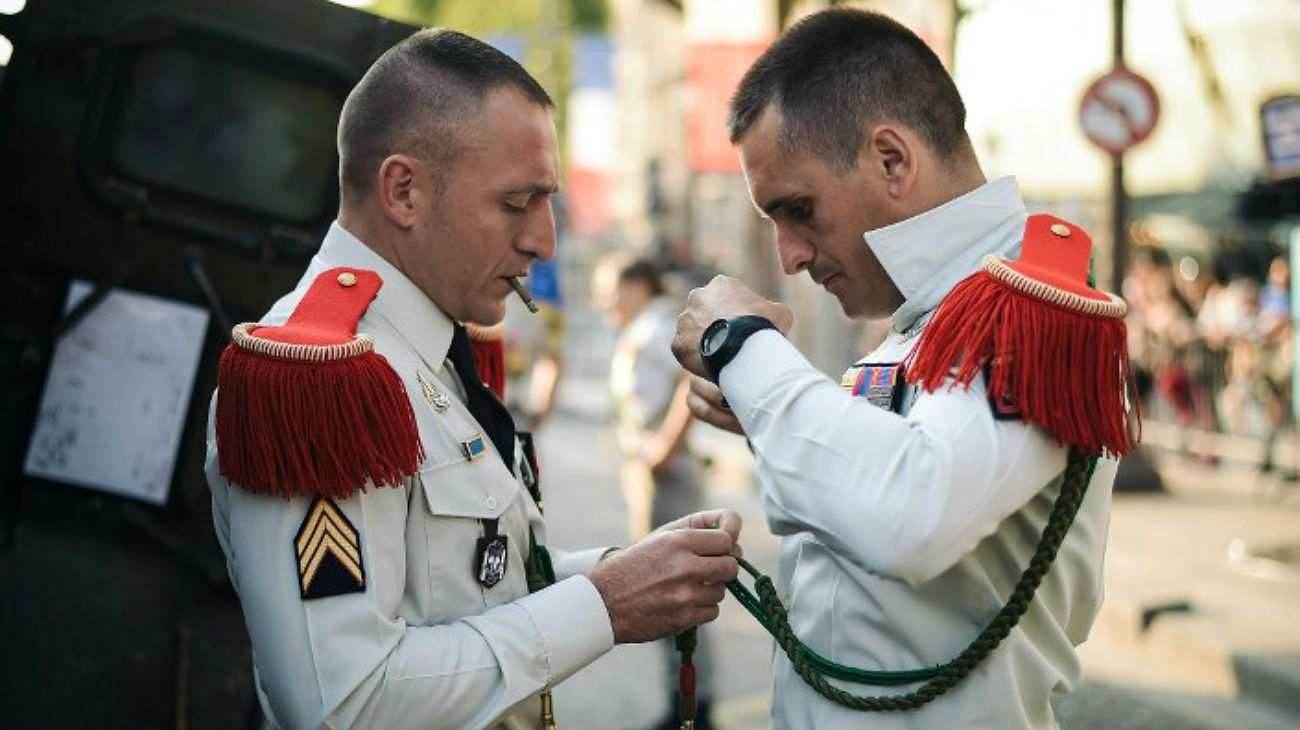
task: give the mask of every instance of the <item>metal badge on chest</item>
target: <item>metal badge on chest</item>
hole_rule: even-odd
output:
[[[481,520],[485,534],[477,540],[475,564],[477,568],[477,579],[484,588],[491,589],[504,578],[507,566],[508,546],[506,535],[499,533],[499,521],[495,519]]]

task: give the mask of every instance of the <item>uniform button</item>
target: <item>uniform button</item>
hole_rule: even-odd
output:
[[[492,496],[488,496],[485,500],[485,504],[488,509],[495,509],[497,504],[497,500]]]
[[[340,284],[345,287],[353,287],[357,282],[357,277],[352,272],[345,272],[338,275],[337,279]]]
[[[1070,230],[1068,226],[1058,223],[1051,226],[1051,232],[1059,237],[1068,237],[1070,234]]]

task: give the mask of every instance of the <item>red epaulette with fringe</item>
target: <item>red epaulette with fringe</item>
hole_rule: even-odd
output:
[[[1040,214],[1028,217],[1020,260],[1012,262],[991,255],[984,258],[982,269],[959,283],[940,304],[907,359],[907,379],[932,393],[946,382],[967,387],[980,372],[988,372],[988,392],[994,408],[1040,426],[1061,443],[1089,453],[1119,456],[1128,453],[1141,438],[1137,396],[1128,356],[1124,319],[1128,306],[1119,298],[1090,286],[1088,279],[1091,238],[1080,228],[1058,218]]]
[[[395,485],[417,471],[424,458],[415,417],[402,381],[368,336],[355,333],[359,321],[383,284],[377,272],[352,268],[334,268],[318,276],[284,325],[271,327],[248,322],[235,327],[220,362],[215,422],[220,471],[230,482],[250,492],[290,497],[301,496],[348,498],[368,485]]]

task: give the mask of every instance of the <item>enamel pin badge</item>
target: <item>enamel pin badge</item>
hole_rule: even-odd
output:
[[[485,438],[480,434],[476,433],[470,438],[462,442],[462,451],[464,456],[470,461],[476,460],[487,453]]]

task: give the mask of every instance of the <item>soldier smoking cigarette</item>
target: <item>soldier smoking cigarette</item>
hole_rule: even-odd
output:
[[[522,283],[515,276],[509,276],[507,280],[524,303],[530,312],[535,314],[539,311],[538,307],[531,295]]]

